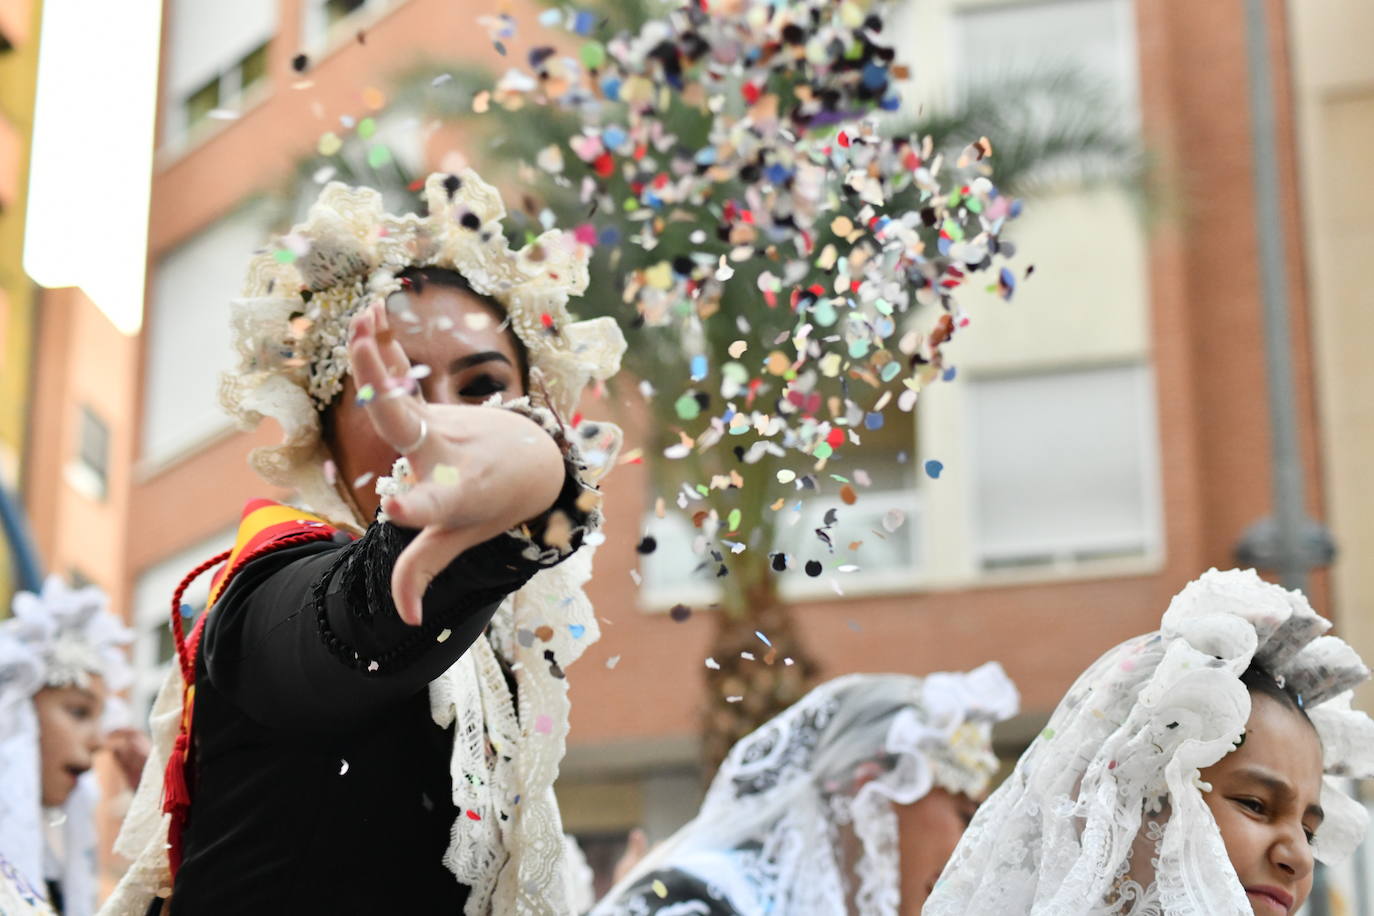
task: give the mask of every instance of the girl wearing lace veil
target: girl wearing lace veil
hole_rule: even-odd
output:
[[[216,566],[208,609],[183,640],[179,589],[171,612],[179,656],[153,708],[154,753],[115,848],[134,862],[103,911],[114,915],[157,912],[170,895],[172,911],[190,913],[567,913],[563,837],[552,790],[568,729],[567,668],[599,634],[583,589],[600,518],[596,481],[619,447],[618,429],[574,416],[583,387],[616,371],[625,343],[613,320],[573,321],[566,304],[587,286],[587,249],[570,235],[550,230],[517,251],[507,247],[499,194],[472,172],[428,177],[422,214],[388,215],[376,191],[327,185],[305,221],[253,257],[244,296],[233,303],[232,330],[240,368],[223,379],[222,403],[248,427],[270,416],[284,431],[281,445],[255,451],[250,462],[268,482],[294,491],[293,506],[258,499],[247,505],[234,548],[201,568]]]
[[[58,578],[50,577],[39,593],[19,592],[13,600],[13,616],[0,623],[0,914],[62,913],[66,916],[87,916],[94,911],[97,884],[95,810],[98,793],[90,768],[107,732],[127,719],[125,707],[112,692],[125,689],[132,680],[124,648],[131,640],[131,632],[106,610],[106,598],[98,588],[68,589]]]
[[[823,684],[734,746],[712,782],[698,816],[642,860],[593,911],[593,916],[771,914],[830,916],[847,913],[881,916],[915,914],[998,765],[990,745],[991,725],[1016,713],[1018,693],[997,663],[989,663],[968,673],[936,673],[923,678],[901,675],[848,675]]]
[[[1132,639],[1106,653],[1079,678],[1008,778],[979,810],[926,905],[927,916],[999,914],[1210,916],[1275,916],[1295,912],[1310,892],[1314,859],[1334,863],[1350,855],[1364,837],[1367,817],[1364,807],[1343,794],[1335,777],[1374,777],[1374,721],[1350,708],[1351,689],[1370,674],[1356,653],[1341,640],[1323,634],[1330,626],[1299,593],[1264,582],[1251,570],[1212,571],[1185,587],[1172,601],[1157,631]]]

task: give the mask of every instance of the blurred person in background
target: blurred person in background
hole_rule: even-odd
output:
[[[1368,816],[1363,806],[1345,795],[1335,777],[1367,778],[1374,775],[1374,720],[1350,707],[1351,691],[1370,673],[1347,643],[1321,634],[1330,626],[1299,593],[1262,581],[1253,570],[1212,571],[1185,587],[1172,601],[1157,631],[1127,641],[1106,653],[1079,678],[1013,772],[979,810],[926,905],[926,916],[1051,913],[1067,916],[1286,916],[1301,908],[1311,891],[1315,861],[1335,862],[1349,856],[1365,837]]]
[[[613,321],[573,322],[566,302],[587,286],[587,249],[570,235],[552,230],[513,251],[503,235],[504,208],[495,189],[469,171],[429,176],[422,215],[389,216],[375,190],[329,184],[302,224],[255,256],[231,320],[240,368],[223,380],[222,401],[247,426],[271,416],[284,430],[282,445],[256,451],[250,461],[269,483],[294,490],[296,506],[256,500],[246,508],[235,548],[201,567],[226,561],[212,583],[209,607],[179,646],[179,662],[153,705],[154,754],[116,845],[133,863],[102,912],[122,914],[175,913],[567,913],[568,863],[552,785],[563,753],[569,706],[564,670],[599,634],[583,589],[600,512],[594,481],[613,460],[620,436],[609,424],[569,423],[585,385],[615,373],[625,343]]]
[[[96,753],[109,742],[117,748],[116,759],[133,783],[146,755],[146,738],[128,729],[113,729],[127,720],[127,712],[116,694],[133,680],[124,649],[133,634],[106,610],[106,598],[98,588],[68,589],[57,577],[50,577],[39,594],[19,592],[12,603],[13,616],[0,623],[0,913],[54,912],[72,916],[89,916],[95,909],[97,885],[95,806],[99,794],[92,769]]]
[[[639,861],[593,910],[594,916],[631,916],[672,913],[726,916],[863,914],[867,916],[916,916],[998,766],[990,739],[992,724],[1017,712],[1018,693],[999,665],[991,662],[967,673],[937,673],[925,676],[854,674],[821,685],[733,747],[713,780],[698,816]]]

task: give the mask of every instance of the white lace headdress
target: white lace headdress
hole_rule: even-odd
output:
[[[627,344],[613,318],[572,321],[566,303],[587,288],[589,248],[564,231],[550,229],[519,250],[510,249],[501,226],[506,212],[498,192],[470,169],[458,174],[432,173],[424,186],[425,216],[385,214],[381,194],[373,189],[330,182],[310,210],[306,220],[251,259],[243,296],[231,304],[231,323],[239,367],[222,378],[221,402],[245,429],[255,427],[265,416],[276,420],[284,432],[281,445],[255,450],[249,461],[267,482],[290,488],[317,514],[354,523],[324,470],[326,455],[321,441],[319,413],[338,394],[349,369],[347,343],[349,320],[363,307],[403,289],[397,275],[409,267],[440,267],[458,271],[477,293],[493,297],[505,307],[511,328],[529,353],[531,399],[564,420],[571,416],[587,383],[614,375]],[[402,327],[399,332],[444,333],[449,328]],[[582,456],[596,465],[606,449]],[[415,318],[405,311],[398,316],[402,324]]]
[[[114,692],[127,688],[132,679],[124,648],[132,639],[131,631],[106,610],[106,598],[98,588],[68,589],[57,576],[48,578],[39,594],[20,592],[13,598],[13,616],[0,623],[0,852],[34,888],[45,886],[45,821],[42,810],[40,734],[32,697],[44,687],[88,686],[95,675],[104,679],[107,697],[102,725],[108,729],[127,722],[127,709]],[[85,916],[94,910],[96,888],[94,805],[98,792],[91,773],[82,775],[75,790],[57,814],[63,821],[65,860],[59,864],[67,916]]]
[[[1240,678],[1252,661],[1298,693],[1321,741],[1327,776],[1321,802],[1327,814],[1314,843],[1318,860],[1333,863],[1347,857],[1364,837],[1367,819],[1364,807],[1343,794],[1333,777],[1374,777],[1374,721],[1350,708],[1350,689],[1368,677],[1369,671],[1346,642],[1322,634],[1330,627],[1301,594],[1264,582],[1253,570],[1210,570],[1172,600],[1158,630],[1111,649],[1079,678],[1007,780],[979,810],[926,905],[926,916],[989,914],[1248,916],[1253,911],[1232,866],[1199,784],[1199,770],[1215,763],[1238,744],[1250,714],[1251,696]]]
[[[478,292],[500,301],[529,358],[529,401],[523,409],[550,431],[561,431],[590,469],[583,477],[595,481],[614,463],[621,433],[613,424],[582,422],[575,431],[566,426],[587,384],[615,374],[626,344],[613,318],[573,321],[566,304],[587,287],[589,250],[565,232],[549,230],[519,250],[510,249],[501,228],[505,210],[498,192],[470,170],[457,174],[433,174],[425,184],[426,214],[388,215],[376,190],[330,183],[302,223],[252,259],[244,296],[232,303],[232,329],[240,367],[222,380],[221,403],[247,427],[271,416],[284,430],[281,445],[255,451],[249,461],[268,482],[294,489],[302,506],[342,527],[362,527],[326,473],[319,413],[337,395],[349,370],[347,339],[348,320],[362,308],[403,288],[397,275],[410,266],[455,269]],[[487,633],[428,689],[435,723],[456,728],[452,757],[453,801],[459,811],[444,864],[471,890],[464,913],[567,913],[562,825],[552,788],[565,749],[570,707],[564,670],[599,638],[599,626],[583,587],[592,572],[590,542],[565,562],[540,572],[501,605]],[[152,711],[153,751],[115,849],[135,861],[101,913],[142,916],[151,895],[170,893],[166,819],[161,812],[162,778],[181,716],[182,678],[174,665]],[[415,316],[401,312],[399,333],[445,333],[446,327],[404,327]],[[462,812],[511,812],[509,817],[470,818]],[[510,691],[501,664],[513,671],[518,689]]]
[[[968,673],[936,673],[923,678],[904,675],[852,674],[824,683],[734,746],[714,778],[698,816],[652,852],[592,912],[598,916],[633,912],[621,893],[652,872],[671,868],[695,875],[725,896],[737,912],[821,916],[850,912],[886,916],[899,912],[898,833],[893,803],[911,804],[936,787],[977,797],[998,767],[991,749],[991,726],[1017,712],[1018,692],[997,663],[988,663]],[[862,849],[851,879],[847,876],[839,831],[851,827]]]

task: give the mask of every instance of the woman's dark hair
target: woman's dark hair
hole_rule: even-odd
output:
[[[476,291],[462,274],[452,269],[429,266],[411,266],[399,272],[396,277],[407,281],[414,292],[420,293],[426,284],[432,284],[460,291],[476,299],[496,314],[501,322],[507,321],[508,313],[503,304],[492,296]],[[527,391],[529,384],[529,360],[526,346],[513,329],[508,328],[507,332],[514,348],[522,383]],[[321,436],[326,443],[332,443],[335,435],[333,411],[329,409],[321,411]],[[331,408],[337,403],[340,395],[336,395]]]
[[[421,293],[427,284],[433,284],[462,292],[476,299],[499,316],[503,323],[509,318],[504,305],[491,295],[476,291],[462,274],[452,269],[433,266],[411,266],[399,272],[397,277],[408,282],[415,293]],[[512,328],[507,330],[513,344],[522,381],[527,389],[529,382],[529,364],[527,347]]]
[[[1241,680],[1251,694],[1264,695],[1297,712],[1307,721],[1311,721],[1305,710],[1303,698],[1289,685],[1280,683],[1276,677],[1258,664],[1252,663],[1241,675]]]

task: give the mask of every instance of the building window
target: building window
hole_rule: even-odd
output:
[[[318,52],[333,46],[346,38],[350,38],[387,10],[399,4],[404,0],[309,0],[306,10],[306,20],[305,33],[308,38],[308,44]]]
[[[851,564],[862,571],[864,582],[883,590],[897,583],[909,584],[910,576],[921,567],[920,521],[923,499],[917,478],[915,416],[891,406],[882,412],[883,425],[877,429],[858,428],[862,444],[818,474],[820,489],[785,489],[777,484],[775,496],[787,498],[777,513],[776,537],[769,551],[785,553],[798,571],[810,558],[829,566]],[[650,501],[662,494],[671,503],[662,520],[648,513],[642,527],[658,543],[654,552],[643,557],[640,570],[645,589],[645,603],[652,608],[667,607],[690,595],[688,603],[713,601],[718,594],[717,564],[708,554],[695,552],[701,532],[692,525],[691,516],[705,503],[689,501],[684,509],[672,504],[674,494],[650,493]],[[779,583],[787,598],[802,599],[831,591],[828,579],[785,574]],[[839,496],[842,484],[833,475],[844,477],[859,497],[854,505],[845,505]],[[833,543],[833,553],[815,533],[825,527]],[[826,514],[836,509],[837,525],[826,527]],[[890,524],[893,511],[901,514],[902,524]]]
[[[68,464],[66,478],[74,488],[95,500],[105,500],[108,488],[108,467],[110,444],[110,435],[108,426],[94,410],[88,406],[82,404],[79,408],[76,453],[72,461]]]
[[[144,356],[146,377],[139,451],[141,473],[149,473],[197,450],[233,426],[218,405],[219,375],[232,368],[235,358],[224,307],[241,289],[245,254],[260,245],[266,233],[267,214],[261,207],[248,206],[228,215],[164,255],[151,271]],[[191,340],[198,341],[198,347],[185,346]]]
[[[220,77],[217,75],[208,82],[191,93],[184,105],[186,123],[189,130],[207,119],[212,111],[220,107]]]
[[[185,97],[182,106],[185,128],[188,133],[196,130],[212,118],[217,111],[225,109],[240,110],[255,91],[265,84],[270,41],[262,43],[234,62],[222,72],[216,74],[194,89]]]
[[[96,584],[94,580],[79,568],[75,567],[69,568],[67,577],[72,589],[80,590]]]
[[[324,6],[327,26],[332,27],[344,19],[368,5],[368,0],[325,0]]]
[[[257,87],[267,77],[268,55],[270,42],[264,42],[244,56],[239,62],[240,92],[247,93]]]
[[[1123,127],[1131,131],[1139,130],[1139,85],[1133,0],[1018,0],[993,4],[975,4],[964,1],[954,15],[954,46],[955,86],[960,89],[1012,86],[1031,77],[1055,75],[1076,76],[1101,95],[1105,103],[1120,106]],[[1028,114],[1028,127],[1055,114],[1048,100],[1040,100]],[[1071,112],[1060,112],[1059,119],[1071,116]]]
[[[1015,567],[1068,566],[1098,559],[1156,556],[1161,546],[1160,500],[1151,372],[1141,364],[970,380],[973,471],[974,544],[979,565],[986,570]]]
[[[260,98],[267,88],[269,57],[282,6],[278,0],[167,0],[166,64],[162,82],[166,106],[166,139],[169,149],[178,150],[195,138],[205,136],[213,122],[244,110]]]

